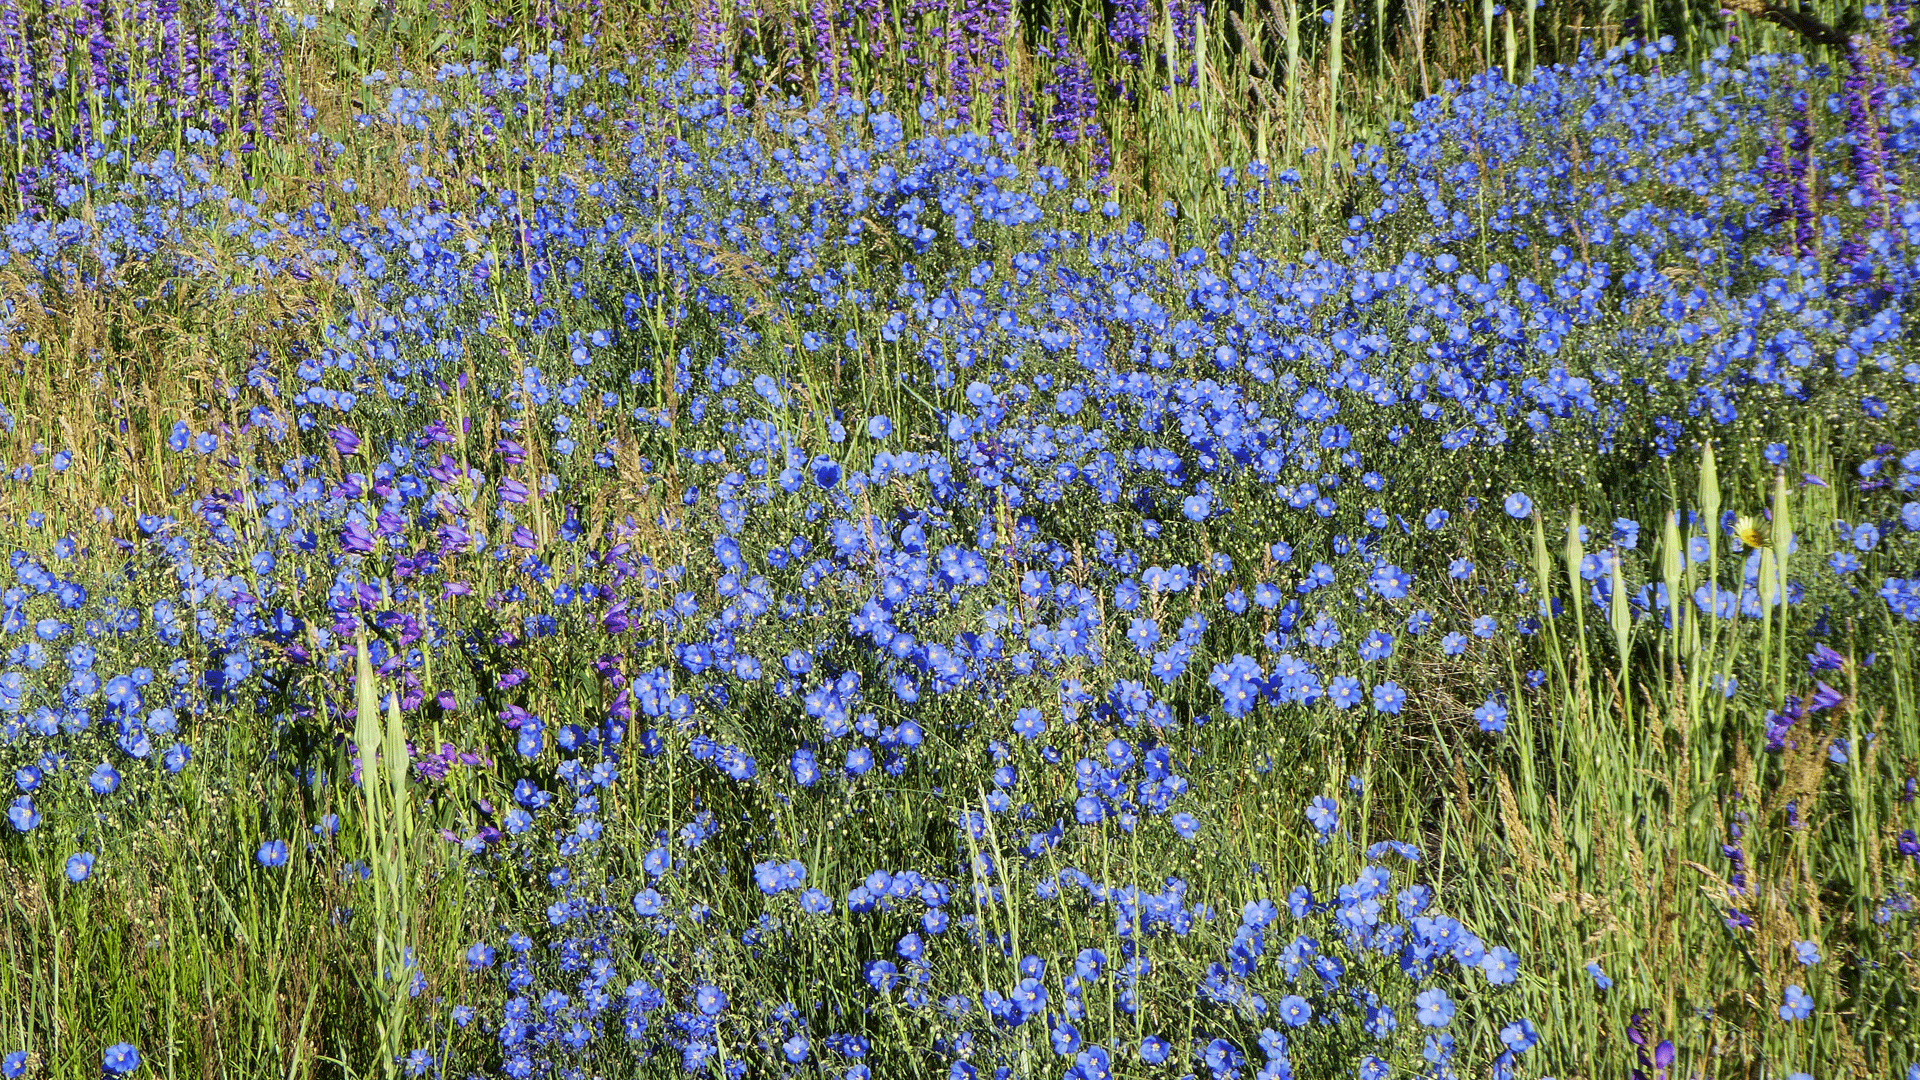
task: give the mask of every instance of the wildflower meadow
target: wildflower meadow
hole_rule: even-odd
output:
[[[0,0],[0,784],[0,1077],[13,1078],[778,1077],[853,1080],[1920,1079],[1920,347],[1907,326],[1920,269],[1920,55],[1909,6],[1670,0],[692,0],[508,0]]]

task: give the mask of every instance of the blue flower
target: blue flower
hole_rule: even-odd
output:
[[[1482,705],[1475,709],[1473,715],[1478,722],[1481,730],[1492,733],[1503,733],[1506,729],[1509,714],[1507,708],[1490,695]]]
[[[783,1056],[788,1063],[797,1065],[806,1061],[810,1052],[810,1042],[803,1034],[795,1034],[783,1042],[781,1048]]]
[[[1814,1001],[1802,985],[1794,984],[1786,988],[1783,1002],[1778,1011],[1781,1018],[1789,1022],[1797,1022],[1807,1019],[1813,1013]]]
[[[88,852],[80,852],[69,857],[65,865],[65,874],[69,881],[76,883],[84,882],[90,877],[96,862],[95,854]]]
[[[1335,676],[1329,684],[1328,701],[1337,708],[1344,710],[1361,700],[1361,683],[1357,678],[1346,676]]]
[[[1424,1026],[1438,1029],[1447,1028],[1458,1007],[1441,988],[1433,987],[1422,992],[1416,998],[1418,1022]]]
[[[1081,1032],[1073,1025],[1063,1020],[1054,1025],[1050,1033],[1050,1045],[1057,1055],[1065,1057],[1075,1055],[1083,1046]]]
[[[492,967],[496,961],[497,953],[493,947],[483,942],[475,942],[466,952],[465,957],[470,971],[478,972]]]
[[[1372,690],[1372,697],[1375,708],[1384,713],[1397,716],[1401,713],[1407,694],[1394,682],[1388,681],[1375,685]]]
[[[1225,1080],[1230,1076],[1237,1075],[1240,1067],[1244,1062],[1244,1057],[1234,1045],[1226,1040],[1216,1038],[1210,1042],[1203,1052],[1202,1057],[1203,1062],[1218,1080]]]
[[[1501,1042],[1512,1052],[1517,1054],[1526,1052],[1535,1046],[1539,1040],[1538,1032],[1530,1020],[1523,1018],[1505,1026],[1500,1033]]]
[[[1516,980],[1519,970],[1519,959],[1517,955],[1503,946],[1497,946],[1488,950],[1480,965],[1489,982],[1495,985],[1508,985]]]
[[[818,781],[820,774],[816,758],[812,750],[802,747],[794,751],[791,758],[791,770],[796,782],[805,787],[811,787]]]
[[[1023,1013],[1030,1016],[1044,1008],[1049,996],[1047,991],[1037,976],[1028,976],[1022,978],[1009,996],[1020,1008]]]
[[[1524,519],[1533,511],[1533,502],[1525,493],[1516,492],[1507,496],[1503,504],[1505,512],[1511,517],[1517,519]]]
[[[1300,995],[1289,995],[1281,1000],[1278,1005],[1278,1016],[1290,1027],[1298,1028],[1304,1026],[1311,1020],[1313,1013],[1311,1005]]]
[[[797,890],[803,887],[807,874],[804,864],[797,860],[773,860],[756,865],[755,876],[757,885],[768,895]]]
[[[1689,563],[1700,564],[1706,563],[1710,560],[1713,548],[1712,539],[1708,536],[1694,536],[1687,541],[1687,556]]]
[[[830,490],[840,482],[843,474],[841,465],[826,455],[819,455],[813,461],[811,467],[813,479],[820,488]]]
[[[755,376],[752,384],[756,393],[774,407],[779,409],[785,403],[777,382],[772,375],[763,373]]]
[[[718,1016],[727,1007],[728,1001],[727,995],[717,987],[709,984],[698,987],[694,995],[694,1003],[699,1012],[708,1017]]]
[[[1369,583],[1375,592],[1382,597],[1389,600],[1398,600],[1406,597],[1413,582],[1413,577],[1399,567],[1389,564],[1383,563],[1370,574]]]
[[[665,847],[650,849],[642,859],[642,868],[651,877],[657,879],[665,875],[671,867],[671,856]]]
[[[1798,941],[1792,946],[1795,957],[1802,965],[1810,967],[1819,964],[1822,959],[1822,953],[1817,943],[1812,941]]]
[[[1380,629],[1373,629],[1363,640],[1358,649],[1361,659],[1368,662],[1377,662],[1392,655],[1396,639],[1392,634]]]
[[[140,1066],[142,1061],[140,1051],[133,1044],[122,1042],[107,1047],[103,1055],[103,1070],[108,1074],[115,1076],[124,1076],[135,1072]]]
[[[1306,813],[1308,821],[1320,835],[1327,836],[1337,831],[1339,827],[1339,809],[1337,801],[1331,797],[1323,795],[1315,795],[1311,801]]]
[[[286,840],[270,839],[261,844],[256,854],[256,859],[261,866],[272,868],[284,866],[289,858],[289,846]]]
[[[0,1062],[0,1076],[8,1080],[18,1080],[25,1075],[30,1056],[26,1050],[19,1050],[8,1053]]]

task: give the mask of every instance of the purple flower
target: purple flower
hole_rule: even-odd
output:
[[[1824,643],[1819,643],[1808,657],[1809,672],[1832,671],[1842,670],[1847,662],[1845,657]]]
[[[725,23],[718,0],[707,0],[701,6],[695,22],[694,39],[690,53],[690,59],[695,72],[701,76],[711,76],[723,65]]]
[[[1845,695],[1822,681],[1817,681],[1815,691],[1808,701],[1808,711],[1817,712],[1832,708],[1845,701]]]
[[[1844,99],[1847,111],[1846,128],[1854,159],[1854,181],[1869,212],[1865,225],[1869,233],[1886,225],[1886,201],[1883,193],[1885,152],[1877,112],[1884,107],[1885,85],[1873,72],[1861,49],[1861,37],[1855,35],[1848,43],[1846,57],[1848,73],[1844,81]],[[1866,246],[1856,243],[1858,261],[1865,261]]]
[[[1071,147],[1091,138],[1097,145],[1097,166],[1104,171],[1108,153],[1107,139],[1097,117],[1098,97],[1086,60],[1075,49],[1064,27],[1053,29],[1051,48],[1046,50],[1054,60],[1053,79],[1047,89],[1054,102],[1047,118],[1048,134],[1056,141]]]

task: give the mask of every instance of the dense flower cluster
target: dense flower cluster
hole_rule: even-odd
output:
[[[1920,622],[1920,468],[1903,323],[1920,215],[1890,199],[1920,151],[1915,85],[1894,79],[1867,105],[1880,139],[1869,159],[1825,145],[1820,206],[1781,186],[1770,132],[1820,77],[1786,57],[1664,73],[1657,45],[1591,57],[1518,88],[1490,75],[1422,105],[1391,146],[1354,151],[1355,214],[1328,250],[1286,260],[1275,238],[1298,225],[1296,177],[1256,166],[1221,176],[1242,215],[1203,227],[1118,220],[1118,206],[923,105],[914,137],[885,101],[852,97],[741,116],[712,72],[569,64],[563,48],[368,80],[364,130],[393,144],[414,206],[362,205],[351,177],[296,214],[225,191],[192,154],[147,156],[83,217],[45,209],[8,225],[5,266],[109,289],[155,258],[236,305],[276,285],[324,284],[352,302],[312,312],[286,357],[254,356],[223,404],[171,424],[164,459],[201,482],[174,508],[99,507],[111,573],[35,513],[1,601],[0,736],[16,785],[9,838],[67,828],[42,808],[116,806],[187,772],[224,717],[241,713],[304,740],[299,779],[351,821],[370,748],[349,743],[362,641],[383,703],[415,733],[404,772],[440,829],[434,856],[499,896],[498,922],[476,929],[458,991],[411,976],[435,1044],[404,1059],[415,1075],[452,1065],[529,1078],[637,1057],[733,1076],[823,1062],[850,1079],[879,1072],[877,1044],[916,1045],[950,1075],[1110,1077],[1124,1060],[1172,1075],[1518,1074],[1547,1033],[1513,1006],[1529,959],[1442,905],[1418,843],[1386,839],[1354,798],[1300,791],[1309,878],[1175,873],[1227,829],[1223,742],[1256,724],[1343,735],[1416,717],[1500,751],[1549,681],[1548,639],[1722,635],[1819,607],[1811,658],[1766,724],[1767,750],[1785,755],[1810,731],[1844,765],[1843,700],[1821,674],[1870,668],[1828,645],[1835,619]],[[1627,480],[1704,436],[1790,471],[1796,493],[1832,490],[1778,409],[1821,407],[1860,425],[1872,450],[1845,462],[1860,520],[1789,525],[1777,539],[1713,500],[1666,523]],[[258,872],[291,874],[342,828],[327,810],[306,853],[283,832],[258,838]],[[50,485],[74,459],[43,447],[8,473],[14,491]],[[501,146],[534,166],[523,188],[470,166]],[[1564,583],[1511,553],[1565,539]],[[1766,710],[1769,689],[1717,671],[1715,692]],[[196,242],[217,232],[249,251],[215,273]],[[48,347],[8,308],[3,344],[29,357]],[[1819,1003],[1796,983],[1776,1006],[1783,1023],[1807,1019]],[[1561,517],[1576,497],[1613,520],[1597,527]],[[1591,459],[1590,473],[1525,463],[1552,455]],[[64,864],[76,887],[98,871],[84,851]],[[110,1073],[139,1067],[126,1044],[105,1051]],[[1052,120],[1083,132],[1076,96]],[[1085,79],[1063,42],[1063,79]],[[983,36],[1008,16],[982,5]]]
[[[8,165],[19,195],[51,198],[60,207],[71,207],[85,197],[88,173],[145,159],[165,142],[152,138],[156,122],[192,147],[224,145],[228,152],[249,153],[293,134],[282,35],[288,28],[314,29],[314,17],[277,13],[272,5],[243,0],[220,0],[204,5],[167,0],[130,5],[9,0],[0,6],[0,128],[16,151]]]

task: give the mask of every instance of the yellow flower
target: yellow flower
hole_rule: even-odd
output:
[[[1761,548],[1766,546],[1767,539],[1760,527],[1760,523],[1755,518],[1748,516],[1742,516],[1737,519],[1735,526],[1736,535],[1747,546],[1753,548]]]

